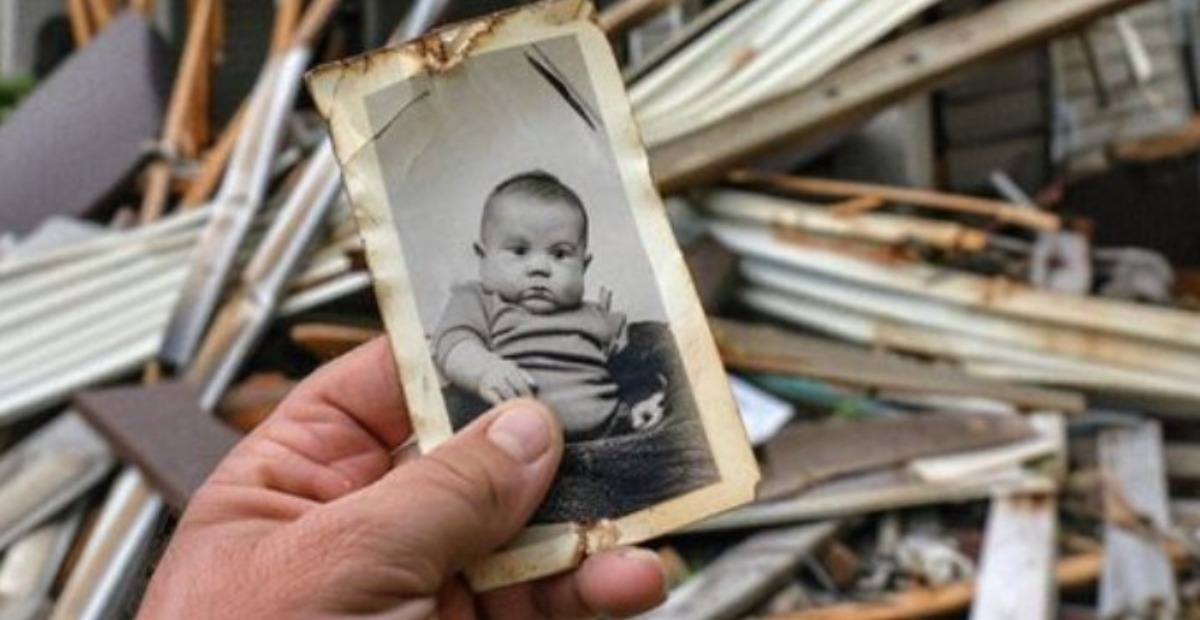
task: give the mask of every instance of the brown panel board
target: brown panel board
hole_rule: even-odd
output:
[[[240,434],[216,418],[199,409],[197,395],[193,389],[182,383],[170,382],[147,387],[126,387],[84,393],[76,397],[75,404],[84,417],[105,436],[122,459],[138,466],[162,494],[173,510],[181,512],[192,494],[208,476],[216,465],[240,439]]]

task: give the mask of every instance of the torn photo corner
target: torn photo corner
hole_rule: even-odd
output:
[[[539,3],[442,29],[421,39],[313,70],[308,86],[330,128],[421,449],[428,452],[500,400],[530,394],[548,404],[562,423],[567,444],[558,477],[530,527],[514,542],[467,572],[474,589],[485,590],[566,570],[590,553],[644,541],[753,500],[759,473],[708,326],[653,182],[615,60],[587,2],[563,0]]]

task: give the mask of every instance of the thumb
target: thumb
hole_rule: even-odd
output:
[[[403,464],[366,489],[335,503],[337,508],[376,535],[355,537],[368,548],[342,549],[388,566],[393,580],[398,573],[413,581],[406,584],[392,582],[392,587],[405,589],[407,594],[434,594],[448,577],[502,546],[523,528],[548,491],[561,457],[564,439],[556,419],[541,403],[521,398],[496,407],[425,456]]]

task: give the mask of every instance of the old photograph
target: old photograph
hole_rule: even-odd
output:
[[[310,87],[331,127],[422,450],[428,450],[499,402],[516,397],[534,397],[549,405],[561,422],[566,448],[557,480],[534,519],[536,546],[581,547],[570,539],[582,536],[594,547],[637,542],[752,499],[757,471],[708,330],[651,180],[614,61],[584,2],[546,3],[451,28],[411,44],[378,52],[310,75]]]

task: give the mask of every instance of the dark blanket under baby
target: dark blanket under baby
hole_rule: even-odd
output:
[[[567,443],[556,482],[533,520],[538,523],[593,521],[622,516],[715,482],[718,477],[698,415],[690,388],[671,334],[664,324],[652,322],[640,322],[629,325],[629,344],[623,352],[612,359],[609,365],[623,401],[631,405],[640,402],[660,390],[664,391],[662,420],[649,428],[634,430],[626,423],[617,424],[608,436]],[[454,427],[459,429],[487,409],[486,404],[450,386],[444,392]]]

